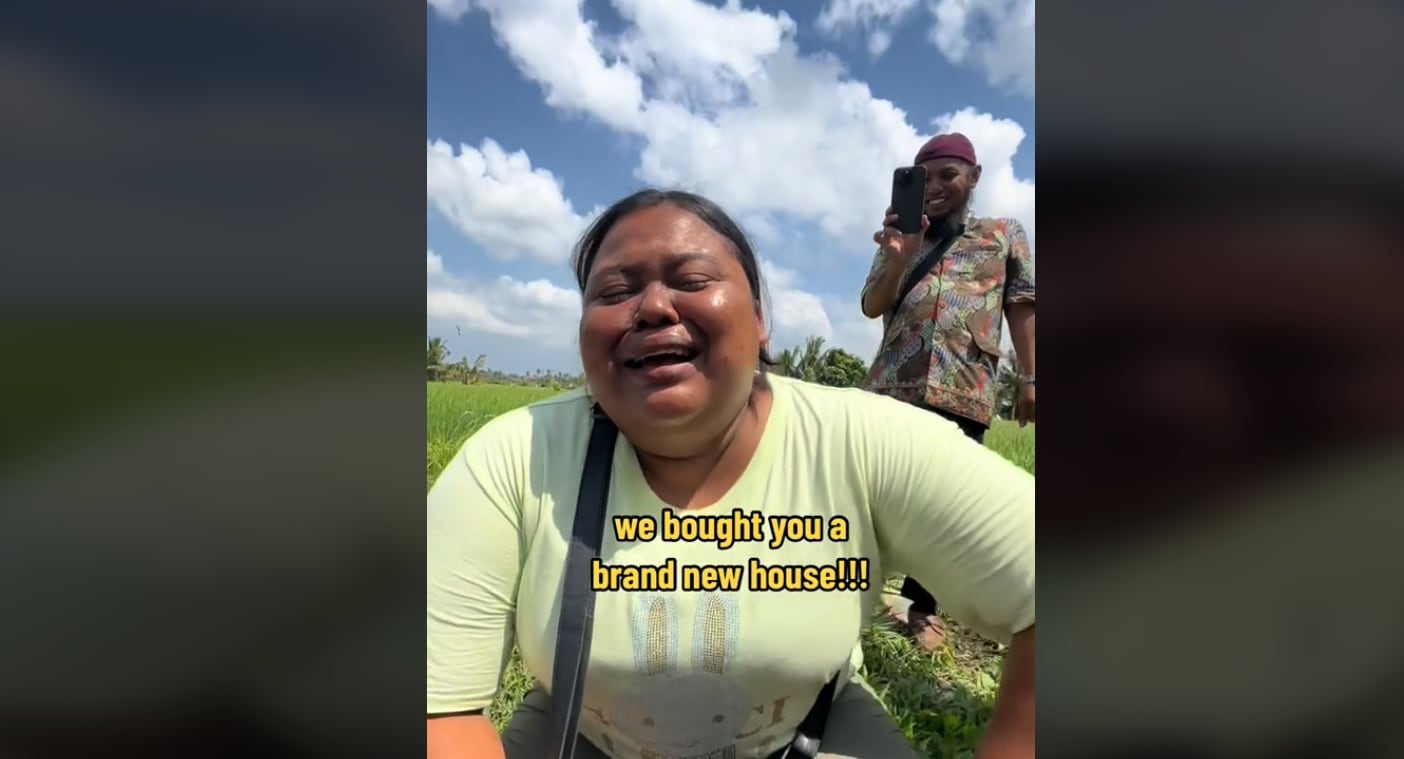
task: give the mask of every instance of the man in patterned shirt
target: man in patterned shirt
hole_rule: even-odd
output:
[[[981,173],[972,144],[963,134],[953,133],[935,136],[919,150],[913,162],[927,169],[926,203],[920,232],[904,236],[894,228],[897,218],[889,207],[883,229],[873,236],[879,247],[861,294],[862,313],[883,320],[883,338],[864,388],[922,407],[959,425],[966,435],[981,443],[992,420],[1003,323],[1007,319],[1016,356],[1023,369],[1014,413],[1021,426],[1035,420],[1034,336],[1035,292],[1033,266],[1025,230],[1016,219],[974,217],[969,207]],[[908,610],[894,610],[894,618],[908,626],[921,644],[934,649],[944,637],[933,596],[908,576],[900,592],[912,602]]]

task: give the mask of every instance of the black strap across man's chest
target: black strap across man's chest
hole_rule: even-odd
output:
[[[952,229],[948,229],[935,243],[903,282],[897,298],[894,302],[888,317],[895,316],[898,309],[918,283],[924,279],[942,259],[951,246],[963,235],[966,228],[964,223]]]

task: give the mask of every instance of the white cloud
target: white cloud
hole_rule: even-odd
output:
[[[906,19],[917,6],[919,0],[829,0],[821,12],[816,22],[817,30],[830,37],[837,37],[846,32],[861,31],[867,34],[867,44],[870,55],[875,59],[881,56],[889,48],[895,27]]]
[[[892,41],[891,33],[883,30],[875,30],[869,33],[868,42],[869,55],[874,59],[881,57],[890,46]]]
[[[1035,92],[1035,0],[940,0],[929,5],[934,21],[928,38],[947,59],[954,63],[973,67],[983,72],[990,86],[1033,97]]]
[[[623,61],[606,61],[597,45],[594,23],[583,20],[580,14],[581,0],[477,0],[477,5],[489,13],[498,39],[524,75],[544,88],[547,104],[567,112],[587,113],[613,128],[626,131],[637,128],[643,100],[643,84],[638,74]]]
[[[908,123],[905,114],[888,101],[874,98],[866,84],[844,79],[839,62],[826,57],[801,57],[791,41],[766,61],[765,74],[747,82],[748,97],[745,103],[720,108],[715,115],[698,114],[673,103],[653,101],[647,106],[638,176],[649,183],[695,187],[735,213],[785,213],[801,221],[816,224],[840,245],[865,245],[889,199],[891,168],[911,160],[922,139]]]
[[[430,324],[447,330],[453,328],[499,336],[516,338],[541,347],[560,348],[574,345],[581,307],[579,294],[543,279],[524,281],[504,275],[489,283],[462,279],[445,272],[441,256],[429,251],[428,259],[427,317]]]
[[[871,237],[889,197],[892,167],[908,163],[931,130],[964,132],[976,146],[984,171],[975,206],[978,213],[1015,217],[1034,233],[1034,181],[1016,175],[1011,161],[1027,135],[1019,123],[952,104],[952,111],[917,129],[904,111],[849,76],[841,62],[827,54],[802,55],[796,44],[796,25],[789,15],[742,8],[737,0],[715,5],[697,0],[612,0],[627,28],[617,36],[604,35],[583,16],[581,0],[476,0],[486,12],[499,42],[525,77],[541,86],[547,103],[562,113],[581,114],[639,142],[636,177],[649,184],[698,190],[734,214],[764,247],[799,253],[840,250],[852,256],[818,267],[830,275],[846,271],[840,293],[821,295],[802,288],[798,272],[764,261],[776,345],[784,348],[814,334],[869,360],[879,340],[880,323],[858,313],[857,293],[872,250]],[[518,251],[546,260],[561,261],[587,217],[574,213],[554,176],[518,153],[494,176],[486,158],[459,171],[450,187],[493,184],[491,192],[457,194],[487,199],[440,206],[464,231],[501,257]],[[997,85],[1032,90],[1032,0],[927,0],[937,26],[931,37],[949,58],[982,69]],[[549,306],[536,305],[534,328],[523,322],[512,298],[526,299],[525,283],[508,281],[482,285],[462,285],[431,296],[431,312],[478,324],[496,334],[527,338],[543,329],[573,341],[579,296],[543,281],[535,284]],[[863,30],[875,56],[891,42],[891,18],[911,21],[917,0],[830,0],[820,17],[821,31]],[[528,186],[563,212],[554,231],[537,230],[540,239],[526,240],[522,222],[542,225],[541,201],[523,206],[495,201],[513,181],[501,177],[536,178]],[[437,157],[431,142],[430,162],[464,161],[441,143]],[[1021,22],[1027,7],[1028,33],[994,23],[999,17]],[[485,141],[480,152],[464,146],[463,152],[485,156],[497,144]],[[815,229],[819,239],[795,231]]]
[[[991,87],[1031,97],[1035,94],[1035,0],[927,0],[926,7],[932,19],[927,38],[950,62],[979,71]],[[834,39],[848,33],[860,32],[866,35],[868,49],[873,58],[880,57],[890,46],[893,35],[908,23],[910,14],[916,9],[919,0],[828,0],[815,24],[817,31]]]
[[[769,307],[767,311],[767,320],[771,329],[771,343],[775,348],[775,352],[798,343],[812,335],[830,339],[833,335],[833,329],[821,298],[797,287],[798,273],[774,264],[763,257],[760,261],[761,274],[768,292]]]
[[[869,319],[861,314],[857,304],[857,295],[849,299],[833,299],[827,302],[827,307],[831,312],[841,315],[834,322],[833,344],[850,352],[867,362],[871,362],[879,347],[882,336],[881,320]]]
[[[783,40],[798,29],[795,23],[785,12],[773,17],[761,11],[743,9],[733,0],[722,9],[687,0],[614,0],[614,6],[631,26],[614,45],[634,70],[651,78],[673,100],[695,103],[701,107],[729,102],[744,93],[744,82],[764,74],[763,60],[778,51]]]
[[[1016,218],[1024,226],[1033,246],[1035,233],[1035,186],[1033,180],[1017,178],[1012,165],[1012,159],[1025,139],[1027,133],[1017,122],[1007,119],[999,119],[971,108],[966,108],[954,113],[941,115],[932,121],[937,132],[962,132],[970,138],[982,167],[982,172],[973,208],[979,215]]]
[[[470,0],[428,0],[428,5],[434,9],[440,16],[452,21],[456,21],[466,14],[470,8]]]
[[[891,168],[909,162],[925,137],[908,122],[908,115],[889,101],[875,97],[865,83],[848,78],[840,62],[828,55],[801,55],[794,40],[795,24],[788,16],[744,9],[734,0],[721,7],[692,0],[614,0],[623,17],[634,24],[618,42],[600,41],[575,0],[493,1],[483,3],[502,43],[527,76],[541,83],[560,108],[580,111],[643,140],[636,176],[646,183],[700,190],[737,215],[785,214],[800,222],[817,225],[841,248],[867,257],[870,238],[889,199]],[[568,41],[566,57],[595,61],[587,66],[560,66],[559,44],[542,43],[546,39]],[[1001,183],[991,183],[984,193],[991,208],[1012,205],[998,199]],[[613,47],[637,59],[606,62],[601,49]],[[993,155],[985,171],[1013,176],[1012,168],[994,165]],[[976,123],[968,136],[980,145],[982,123]],[[602,66],[616,73],[610,80],[595,76]],[[643,98],[643,81],[651,83],[655,96]],[[524,32],[534,23],[551,32]]]
[[[562,185],[549,170],[533,167],[524,150],[508,154],[496,141],[485,139],[479,149],[462,144],[456,154],[450,144],[437,140],[427,142],[427,191],[430,204],[468,238],[478,243],[489,256],[504,261],[524,256],[547,262],[560,262],[566,260],[574,243],[590,218],[577,213],[564,195]]]

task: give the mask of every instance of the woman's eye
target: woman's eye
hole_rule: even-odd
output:
[[[606,285],[595,295],[595,299],[610,303],[617,303],[621,300],[628,299],[629,295],[633,295],[633,289],[625,282],[615,282],[610,285]]]
[[[679,283],[677,287],[682,290],[689,291],[697,291],[703,288],[708,284],[708,280],[699,278],[692,278]]]

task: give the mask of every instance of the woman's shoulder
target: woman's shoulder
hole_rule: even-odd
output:
[[[528,448],[547,440],[558,440],[584,429],[592,418],[590,412],[592,402],[585,389],[579,388],[503,412],[485,422],[473,435],[470,442],[480,446],[519,446]]]
[[[900,426],[912,418],[926,418],[924,412],[894,398],[855,387],[837,387],[808,382],[784,376],[774,376],[771,381],[777,391],[788,395],[791,408],[790,424],[828,434],[837,434],[846,438],[881,430],[894,423]]]

